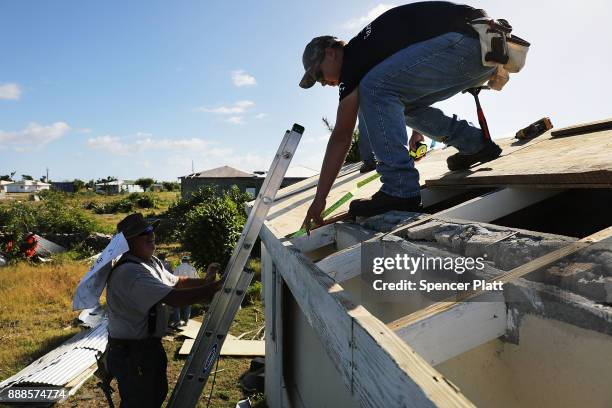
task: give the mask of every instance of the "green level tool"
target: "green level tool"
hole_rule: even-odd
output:
[[[335,202],[329,207],[322,212],[322,218],[324,219],[344,204],[350,200],[357,194],[357,190],[367,184],[376,179],[380,177],[380,174],[376,173],[358,182],[357,183],[356,188],[344,194],[341,198]],[[288,235],[287,238],[292,238],[302,236],[306,234],[306,228],[302,228],[294,233]]]

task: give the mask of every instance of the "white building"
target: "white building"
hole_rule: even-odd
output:
[[[124,180],[117,180],[109,182],[96,184],[96,192],[104,194],[115,194],[124,193],[144,192],[143,188],[132,181]]]
[[[44,182],[33,180],[23,180],[21,181],[13,182],[5,185],[6,192],[11,193],[33,193],[51,189],[50,188],[50,184]]]
[[[6,193],[7,191],[7,185],[14,183],[12,181],[8,181],[0,180],[0,193]]]

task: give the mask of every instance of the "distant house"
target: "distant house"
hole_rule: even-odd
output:
[[[155,192],[159,192],[163,191],[163,184],[161,183],[153,183],[149,189],[149,191]]]
[[[23,180],[21,181],[13,182],[5,185],[6,192],[11,193],[33,193],[51,189],[50,188],[50,184],[44,182],[33,180]]]
[[[64,181],[60,182],[51,182],[51,189],[64,192],[72,193],[76,192],[76,187],[73,181]]]
[[[227,166],[220,167],[180,177],[181,187],[181,194],[183,198],[187,197],[192,193],[207,185],[212,185],[216,186],[218,190],[228,190],[232,185],[236,185],[241,191],[249,193],[254,197],[258,194],[265,177],[265,171],[257,171],[253,173],[249,173]],[[282,183],[282,187],[295,183],[316,174],[316,171],[300,166],[295,166],[295,170],[289,169],[285,178]]]
[[[0,193],[6,193],[7,191],[7,185],[14,183],[12,181],[8,181],[0,180]]]
[[[135,183],[134,181],[128,180],[117,180],[109,182],[95,184],[95,190],[97,193],[106,194],[133,193],[144,192],[143,188]]]

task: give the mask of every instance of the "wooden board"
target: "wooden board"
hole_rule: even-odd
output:
[[[314,198],[319,175],[287,187],[278,192],[276,200],[267,217],[269,228],[280,238],[299,230],[308,208]],[[419,171],[421,185],[425,186],[425,180],[436,178],[450,173],[447,167],[446,161],[447,157],[458,152],[453,148],[431,150],[426,157],[416,163],[415,167]],[[359,174],[360,163],[344,166],[333,186],[327,199],[327,208],[347,193],[354,190],[357,183],[371,176],[374,172]],[[503,148],[502,157],[538,144],[550,139],[550,131],[536,138],[526,141],[518,141],[513,138],[496,139],[495,141]],[[370,197],[381,188],[381,184],[378,178],[359,189],[353,199]],[[350,200],[336,210],[331,216],[348,211]]]
[[[504,283],[511,282],[539,269],[543,268],[561,259],[612,237],[612,226],[603,230],[577,241],[573,242],[554,251],[533,260],[489,280],[489,282],[495,281]],[[445,312],[453,308],[460,307],[461,303],[468,301],[489,292],[485,290],[477,290],[468,292],[455,299],[439,302],[397,320],[388,325],[394,331],[428,319],[437,314]]]
[[[223,344],[220,355],[223,356],[251,356],[253,357],[265,355],[265,340],[237,340],[228,338]],[[192,349],[195,339],[191,339],[187,338],[184,342],[179,351],[179,355],[188,355]]]
[[[591,133],[606,130],[612,129],[612,120],[602,120],[604,121],[599,121],[581,125],[568,127],[552,130],[551,133],[552,137],[561,137],[577,135],[587,133]]]
[[[304,316],[326,348],[327,353],[346,386],[360,402],[362,407],[452,407],[474,406],[459,390],[428,364],[378,319],[373,316],[364,308],[353,303],[343,289],[308,259],[288,241],[281,242],[264,223],[260,236],[267,250],[292,293]]]
[[[536,186],[552,188],[557,187],[596,187],[607,188],[612,187],[612,129],[568,137],[556,138],[547,137],[532,139],[539,142],[525,145],[523,148],[515,150],[493,161],[476,166],[466,171],[459,171],[436,177],[429,177],[426,181],[427,186],[437,187],[444,186],[450,187],[463,186]]]

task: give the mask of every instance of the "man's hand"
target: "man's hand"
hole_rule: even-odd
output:
[[[424,142],[425,139],[423,135],[418,132],[414,130],[413,129],[412,134],[409,143],[410,150],[412,151],[416,150],[418,142]]]
[[[218,272],[220,268],[220,264],[215,262],[214,262],[208,265],[204,279],[205,284],[206,283],[210,283],[215,281]]]
[[[319,199],[315,198],[308,210],[302,225],[302,229],[304,227],[309,235],[311,229],[323,223],[322,214],[325,208],[326,200]]]

